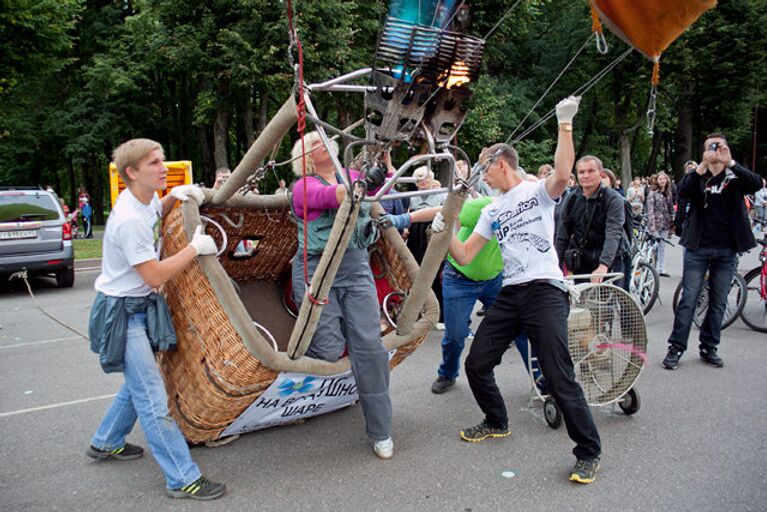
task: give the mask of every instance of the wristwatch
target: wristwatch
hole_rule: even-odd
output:
[[[570,132],[574,131],[571,123],[560,123],[559,126],[559,130]]]

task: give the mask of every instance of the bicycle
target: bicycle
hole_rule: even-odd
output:
[[[645,218],[643,218],[638,225],[635,225],[635,243],[632,249],[632,256],[631,272],[629,284],[629,291],[636,298],[642,309],[644,315],[648,315],[659,295],[660,279],[656,266],[658,247],[661,242],[674,246],[670,241],[652,234],[645,226]]]
[[[762,247],[759,257],[760,265],[747,272],[744,278],[747,292],[754,298],[750,301],[746,300],[744,307],[741,312],[741,317],[746,325],[753,330],[760,332],[767,332],[767,221],[760,220],[763,236],[762,240],[757,240]]]
[[[741,274],[736,271],[733,275],[732,283],[728,292],[721,328],[724,329],[730,326],[741,314],[746,303],[747,295],[747,289],[746,282]],[[705,318],[707,312],[709,301],[708,272],[704,277],[704,284],[693,315],[693,322],[699,329]],[[683,281],[680,281],[673,295],[672,308],[675,315],[683,287]]]

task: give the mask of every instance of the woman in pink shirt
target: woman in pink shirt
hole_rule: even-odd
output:
[[[367,248],[377,239],[377,228],[369,214],[370,203],[362,203],[351,239],[338,270],[306,355],[319,359],[334,361],[340,359],[347,350],[357,385],[368,436],[373,443],[374,453],[383,460],[393,456],[393,442],[391,436],[392,407],[389,392],[389,358],[380,336],[380,314],[375,285],[369,264]],[[293,262],[292,274],[294,299],[298,305],[305,299],[304,246],[306,242],[307,276],[310,283],[327,243],[337,211],[348,192],[317,132],[310,132],[304,138],[307,177],[303,177],[302,147],[300,139],[293,147],[294,173],[300,177],[293,185],[291,203],[297,219],[299,247]],[[370,189],[380,186],[384,173],[379,173],[377,181],[368,179]],[[332,154],[338,155],[338,145],[331,141]],[[351,170],[352,181],[356,181],[361,173]]]

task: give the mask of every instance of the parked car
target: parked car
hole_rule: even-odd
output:
[[[54,274],[59,287],[73,287],[75,276],[71,226],[56,195],[39,187],[10,187],[2,186],[0,190],[0,275],[6,276],[21,270],[26,270],[31,274]]]

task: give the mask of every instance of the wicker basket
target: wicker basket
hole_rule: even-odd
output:
[[[283,304],[283,284],[290,276],[290,262],[297,248],[296,228],[287,208],[265,209],[204,207],[198,213],[223,226],[227,236],[226,248],[217,261],[211,257],[202,262],[198,259],[165,285],[163,291],[172,312],[177,335],[177,350],[161,354],[159,359],[168,395],[170,411],[188,440],[196,443],[217,440],[226,428],[268,388],[289,361],[285,355],[276,353],[262,340],[252,340],[254,331],[237,322],[244,311],[273,334],[281,351],[285,349],[294,321]],[[404,260],[402,249],[392,237],[381,237],[375,247],[385,259],[385,275],[390,288],[406,292],[412,284],[412,270]],[[186,206],[175,210],[166,218],[163,235],[163,257],[174,254],[188,245],[189,227],[197,223],[196,212]],[[401,339],[391,362],[391,368],[397,366],[424,341],[428,329],[413,329],[412,338]],[[257,240],[253,256],[243,259],[233,256],[241,239]],[[300,370],[312,369],[314,362],[320,370],[323,363],[304,356]],[[282,364],[269,366],[262,360],[280,355]],[[254,355],[254,348],[273,351],[261,360]],[[208,225],[207,231],[222,246],[219,232]],[[226,288],[239,293],[225,293]]]

